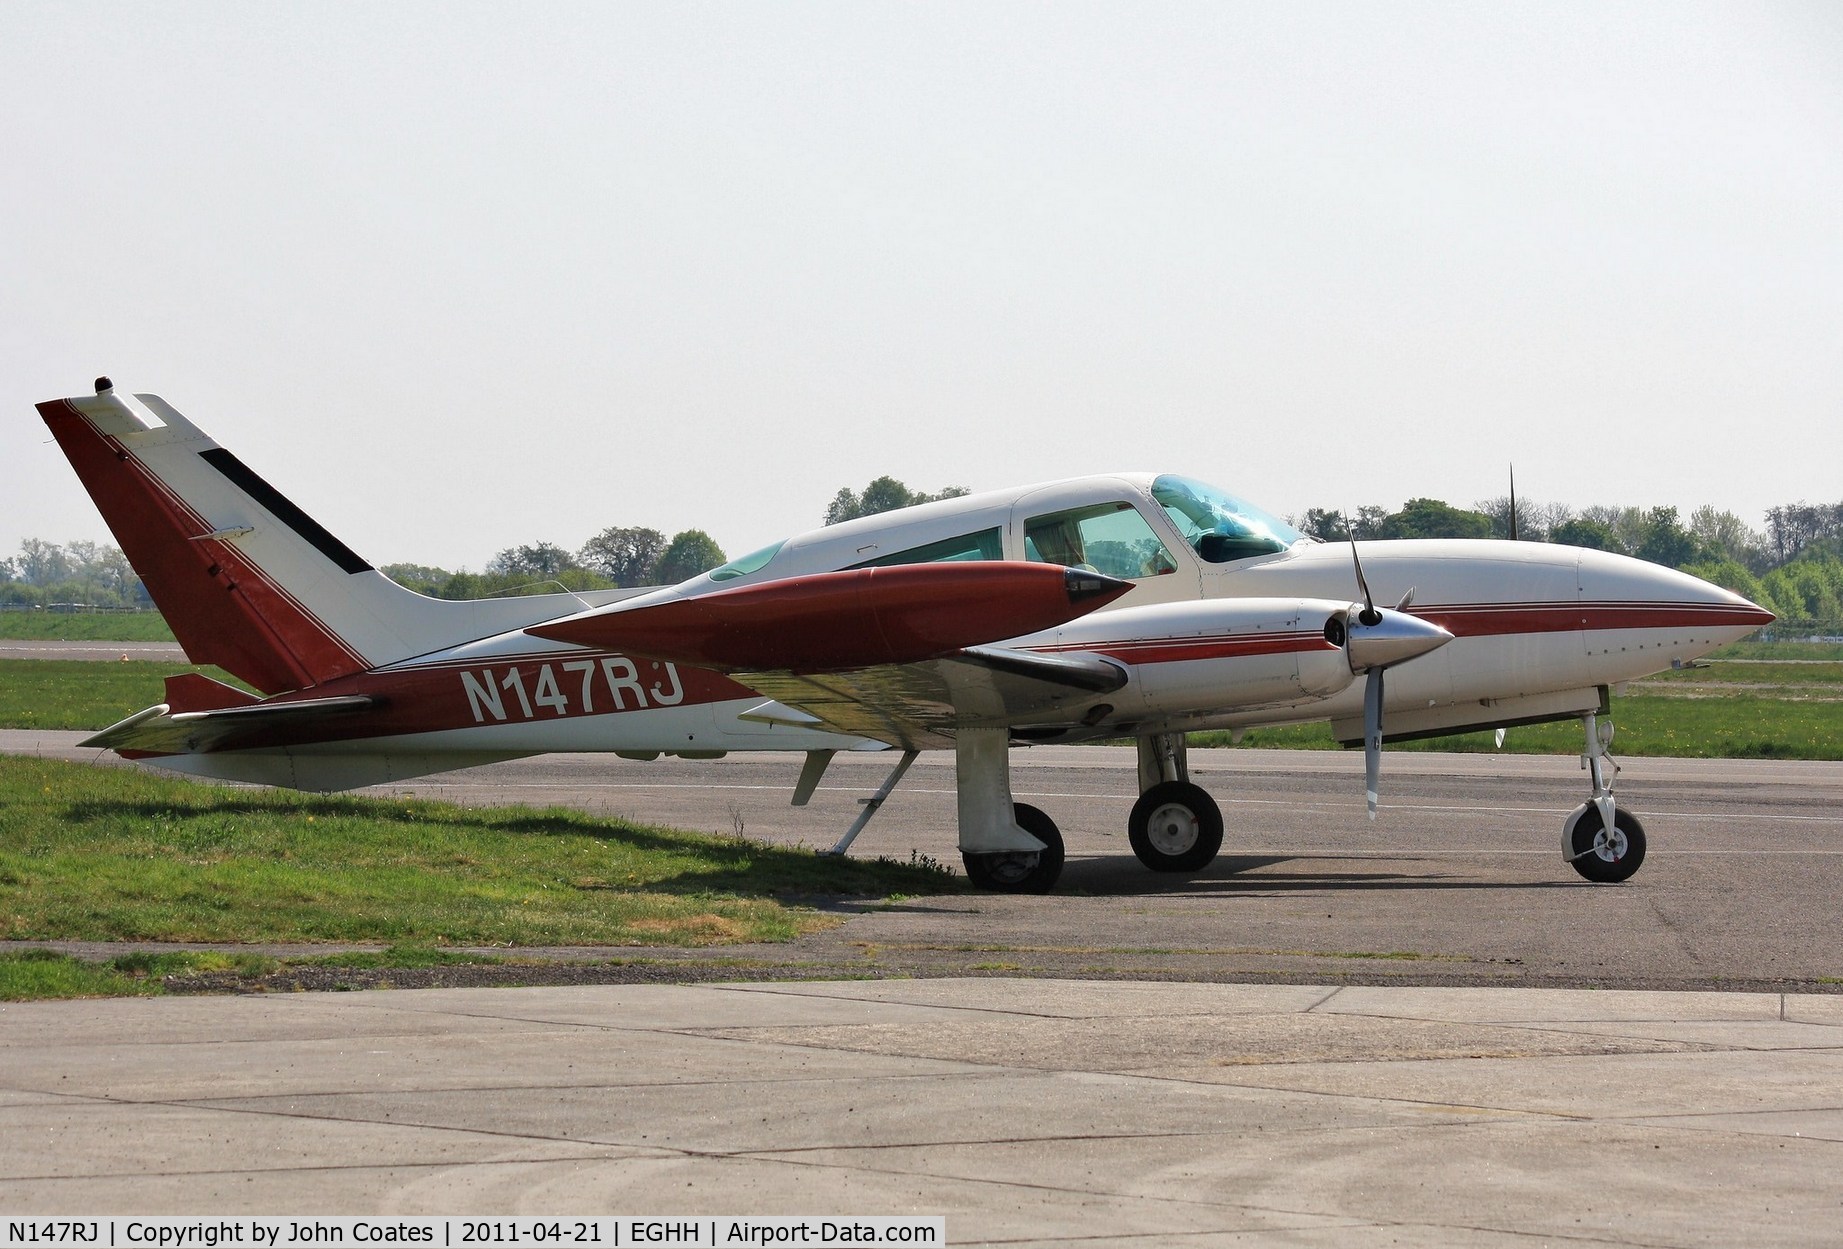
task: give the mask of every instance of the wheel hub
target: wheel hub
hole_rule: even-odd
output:
[[[1031,851],[996,854],[989,857],[989,869],[992,877],[996,882],[1006,885],[1015,885],[1025,880],[1037,867],[1040,861],[1040,852]]]
[[[1609,830],[1602,828],[1596,835],[1594,849],[1597,857],[1608,862],[1619,862],[1627,853],[1627,840],[1624,833],[1616,828]]]
[[[1147,821],[1147,838],[1160,853],[1172,856],[1183,855],[1196,845],[1200,835],[1199,822],[1194,812],[1184,804],[1170,803],[1156,808]]]

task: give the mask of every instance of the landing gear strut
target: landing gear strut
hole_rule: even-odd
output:
[[[1054,822],[1038,808],[1012,801],[1008,762],[1009,730],[1002,727],[965,727],[956,733],[956,782],[960,848],[969,879],[977,887],[1012,893],[1047,893],[1054,885],[1065,862],[1062,838]]]
[[[1609,720],[1602,730],[1593,712],[1582,716],[1585,744],[1582,760],[1592,779],[1592,794],[1589,801],[1574,809],[1564,823],[1562,842],[1563,857],[1583,878],[1596,883],[1617,883],[1630,878],[1642,864],[1647,844],[1642,824],[1630,811],[1616,807],[1613,790],[1618,768],[1609,751],[1614,729]]]

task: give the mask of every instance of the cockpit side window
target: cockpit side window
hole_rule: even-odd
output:
[[[1304,536],[1279,519],[1211,485],[1170,475],[1157,477],[1151,492],[1181,534],[1205,562],[1221,563],[1284,551]]]
[[[849,567],[864,568],[938,562],[981,560],[1003,560],[1002,531],[996,527],[946,539],[862,561]]]
[[[1177,564],[1148,521],[1128,502],[1114,502],[1038,516],[1027,521],[1025,529],[1026,559],[1092,570],[1123,579],[1136,580],[1175,572]]]

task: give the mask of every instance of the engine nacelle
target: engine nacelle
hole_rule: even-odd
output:
[[[1350,685],[1355,676],[1345,643],[1348,603],[1314,599],[1254,598],[1158,604],[1101,612],[1012,645],[1045,654],[1085,653],[1104,657],[1125,667],[1129,683],[1111,698],[1120,717],[1154,714],[1168,717],[1293,704],[1330,696]]]

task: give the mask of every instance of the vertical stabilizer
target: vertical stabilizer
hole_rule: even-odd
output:
[[[457,603],[425,598],[389,580],[237,458],[155,395],[118,395],[104,377],[93,395],[45,401],[38,410],[191,660],[221,666],[266,694],[298,689],[581,610],[584,599],[567,593]]]
[[[218,665],[267,693],[300,688],[366,669],[364,657],[340,639],[240,549],[239,543],[255,535],[255,522],[281,524],[201,454],[221,450],[150,396],[129,403],[106,389],[94,397],[46,401],[37,408],[191,660]]]

